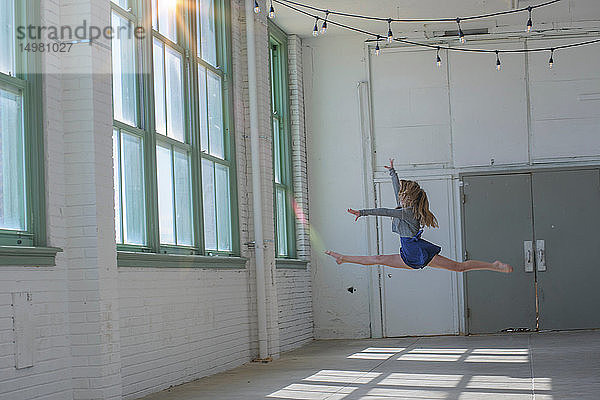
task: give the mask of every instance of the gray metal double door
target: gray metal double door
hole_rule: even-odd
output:
[[[515,329],[535,330],[596,328],[600,327],[600,236],[600,169],[591,169],[538,171],[525,173],[463,176],[463,237],[467,258],[493,261],[497,259],[511,264],[515,271],[510,274],[481,271],[468,272],[465,277],[467,328],[469,333],[487,333]]]

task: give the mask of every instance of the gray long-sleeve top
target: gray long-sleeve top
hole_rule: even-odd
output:
[[[392,217],[392,231],[398,234],[402,237],[411,237],[417,234],[421,228],[420,224],[415,217],[411,208],[402,208],[398,195],[400,188],[400,183],[396,172],[393,168],[389,170],[393,186],[398,207],[394,209],[384,208],[364,209],[360,210],[360,216],[366,216],[371,215],[388,217]]]

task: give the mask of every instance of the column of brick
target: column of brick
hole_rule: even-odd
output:
[[[290,133],[292,145],[292,165],[294,198],[306,221],[296,220],[296,234],[297,258],[310,261],[310,234],[308,224],[308,182],[306,144],[306,134],[304,124],[304,102],[302,56],[302,40],[296,35],[288,35],[288,56],[289,88],[291,129]],[[296,349],[314,338],[312,303],[312,281],[310,263],[305,270],[278,270],[277,277],[279,313],[279,323],[281,352]]]
[[[112,110],[110,41],[99,40],[92,45],[84,43],[74,45],[70,53],[64,53],[62,63],[62,94],[65,155],[65,195],[66,199],[65,216],[67,234],[65,253],[68,265],[68,302],[74,399],[120,399],[122,394],[118,305],[117,276],[114,215],[112,144]],[[61,0],[61,23],[72,26],[80,26],[85,19],[87,24],[102,27],[110,25],[110,2],[106,0]]]

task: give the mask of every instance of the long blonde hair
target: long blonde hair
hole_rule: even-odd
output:
[[[431,227],[435,228],[439,226],[436,218],[433,213],[429,209],[429,202],[426,193],[417,182],[406,180],[400,180],[400,188],[398,196],[400,201],[404,207],[410,207],[422,227]]]

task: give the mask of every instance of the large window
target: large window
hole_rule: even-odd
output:
[[[287,67],[287,42],[285,34],[271,23],[270,28],[270,59],[271,81],[271,121],[273,140],[274,204],[276,243],[276,257],[292,258],[296,256],[294,215],[291,206],[293,194],[291,167],[291,146],[289,120],[289,93]]]
[[[19,50],[19,44],[26,45],[26,39],[19,41],[16,36],[16,27],[37,21],[39,8],[25,0],[0,0],[0,78],[0,244],[5,245],[39,246],[45,244],[43,194],[41,155],[42,137],[40,123],[41,119],[40,92],[40,66],[39,55]]]
[[[236,215],[235,174],[229,125],[230,81],[225,22],[225,0],[194,0],[185,2],[170,0],[113,0],[112,15],[114,32],[120,26],[133,26],[141,15],[152,16],[143,24],[148,34],[143,40],[122,36],[113,38],[113,75],[115,218],[117,243],[121,249],[184,254],[237,254],[239,250]]]

